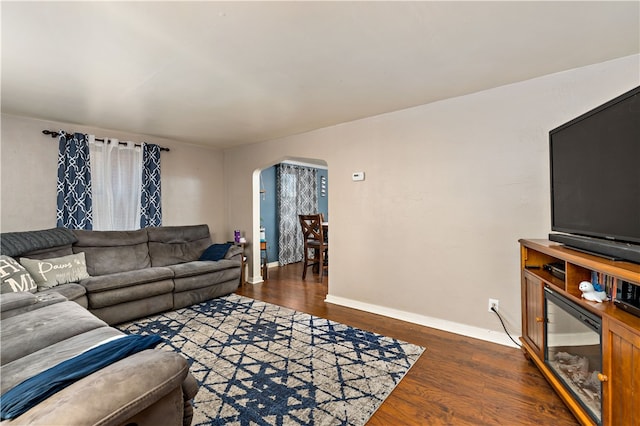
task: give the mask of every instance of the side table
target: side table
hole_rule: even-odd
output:
[[[263,281],[268,279],[267,252],[267,242],[265,241],[261,241],[260,243],[261,259],[261,269]]]
[[[245,267],[247,259],[244,252],[245,252],[245,243],[241,243],[232,241],[228,241],[228,243],[230,243],[234,245],[242,248],[241,265],[241,269],[240,284],[241,286],[245,284],[246,282],[245,271]]]

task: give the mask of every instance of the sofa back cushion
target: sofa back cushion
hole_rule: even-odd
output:
[[[200,256],[206,248],[210,246],[212,242],[208,225],[205,224],[201,225],[177,226],[168,226],[147,228],[149,240],[149,252],[152,266],[166,266],[198,260]]]
[[[66,244],[68,245],[57,246],[49,248],[23,253],[20,257],[26,257],[32,259],[46,259],[59,257],[71,255],[73,254],[72,244]]]
[[[51,228],[53,229],[4,233],[0,234],[0,254],[10,256],[14,258],[21,256],[39,259],[49,257],[55,257],[72,254],[71,246],[77,239],[71,230],[64,228]]]
[[[73,230],[77,240],[73,247],[74,253],[84,252],[87,266],[87,272],[92,276],[106,275],[111,273],[124,272],[151,267],[148,246],[148,238],[146,229],[131,231],[99,231]]]

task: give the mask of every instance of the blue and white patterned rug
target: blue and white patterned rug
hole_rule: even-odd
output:
[[[165,349],[180,352],[191,364],[190,370],[201,386],[194,400],[194,425],[364,425],[421,355],[425,348],[282,307],[233,294],[178,310],[120,325],[119,329],[127,333],[158,334],[166,339]]]

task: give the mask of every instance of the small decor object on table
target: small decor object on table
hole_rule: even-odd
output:
[[[605,291],[596,291],[592,283],[587,281],[582,281],[579,285],[579,289],[582,293],[582,297],[589,301],[602,302],[609,300]]]

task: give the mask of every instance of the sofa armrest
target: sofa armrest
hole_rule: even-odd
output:
[[[182,425],[183,415],[181,386],[188,373],[188,365],[185,359],[177,353],[161,350],[150,349],[135,354],[108,366],[78,381],[43,401],[20,416],[6,423],[12,425],[43,425],[66,424],[101,425],[126,424],[129,419],[136,417],[137,425],[154,424],[139,418],[140,413],[149,413],[148,409],[157,403],[163,404],[170,403],[169,409],[163,409],[165,416],[162,425]],[[176,393],[180,396],[179,401],[168,401],[165,397]]]
[[[239,261],[241,262],[242,260],[244,248],[241,246],[235,245],[231,245],[233,246],[230,246],[225,255],[224,258],[227,259]]]

